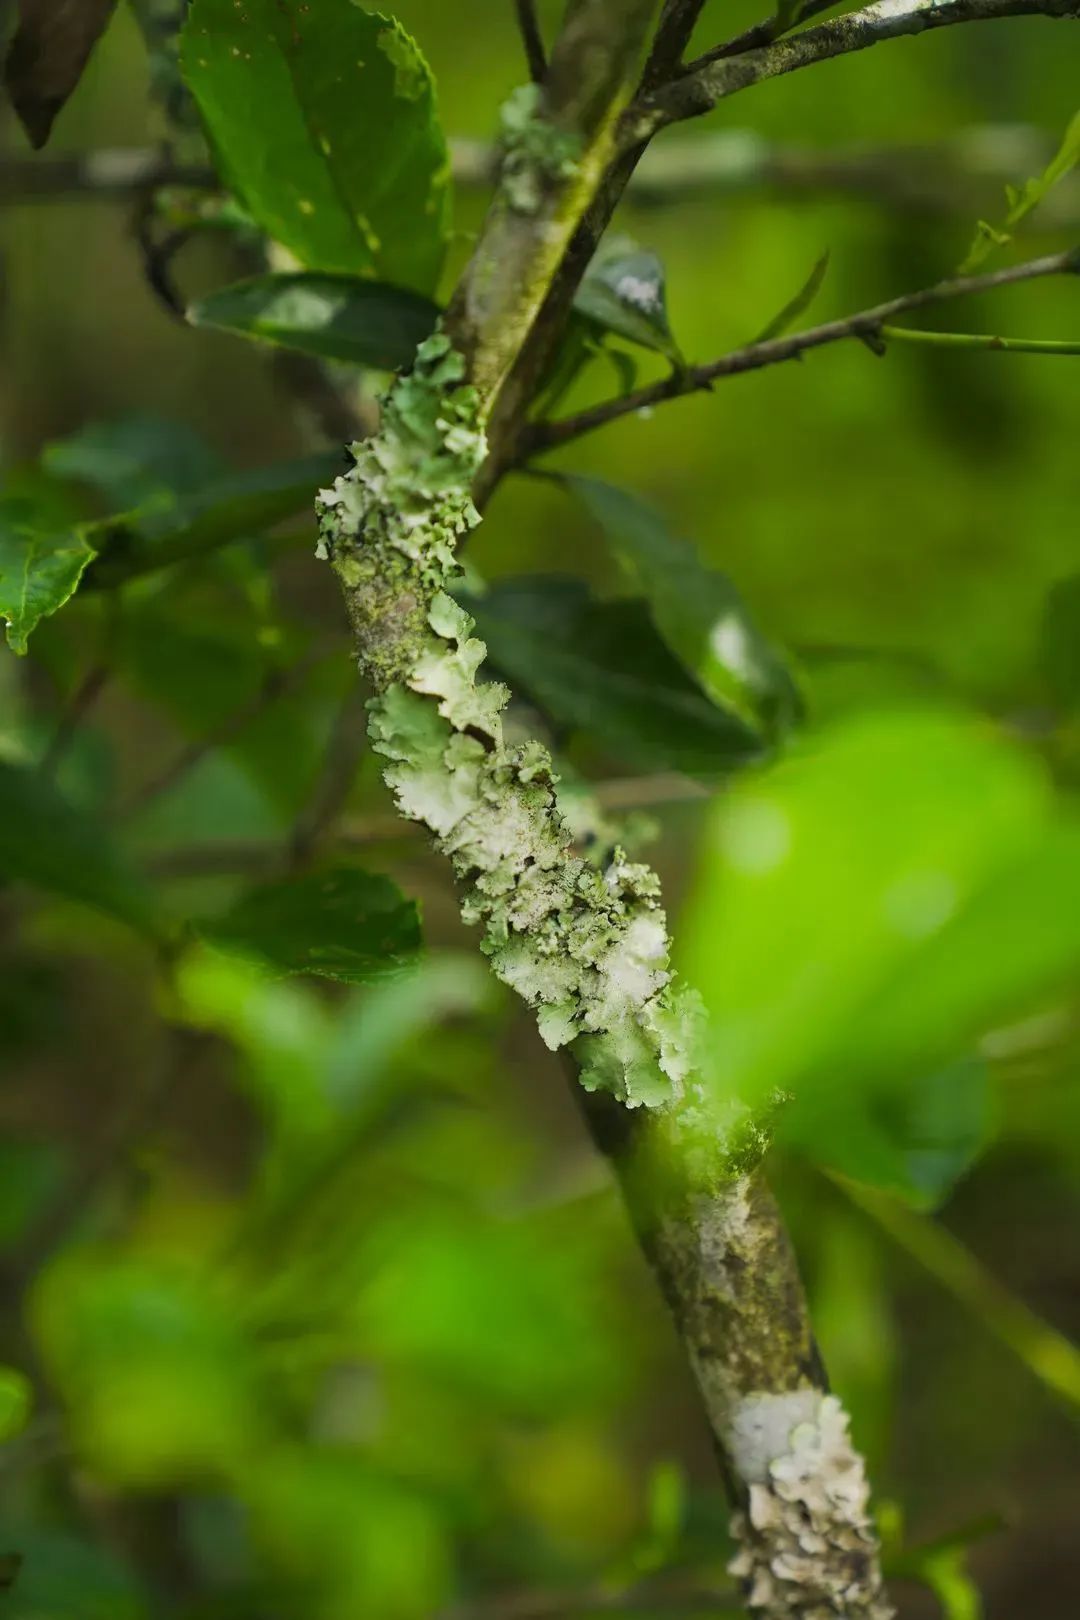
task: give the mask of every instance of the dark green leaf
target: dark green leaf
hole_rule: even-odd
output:
[[[416,904],[405,899],[390,879],[354,868],[335,868],[263,886],[250,892],[226,914],[203,924],[200,931],[215,944],[261,959],[283,974],[309,973],[349,983],[363,983],[398,970],[414,956],[422,941]]]
[[[580,497],[604,531],[617,558],[647,598],[657,627],[670,649],[716,704],[767,737],[777,737],[801,715],[798,689],[784,660],[755,626],[743,600],[728,577],[703,565],[691,544],[670,532],[661,516],[633,495],[594,479],[568,475],[564,483]]]
[[[196,326],[209,327],[328,359],[384,370],[398,370],[409,364],[419,343],[433,331],[439,308],[420,294],[353,277],[301,273],[262,276],[224,289],[198,302],[188,311],[188,319]]]
[[[824,280],[829,264],[829,251],[819,257],[805,282],[798,292],[778,313],[757,336],[755,342],[765,342],[780,336],[811,306]]]
[[[1080,708],[1080,573],[1056,582],[1048,593],[1043,612],[1041,644],[1041,663],[1048,684],[1055,700],[1067,709]]]
[[[54,120],[78,84],[94,46],[106,28],[117,0],[19,0],[19,26],[9,49],[4,68],[5,83],[13,105],[33,145],[40,148],[48,139]]]
[[[602,253],[589,268],[574,300],[575,311],[606,332],[610,332],[640,346],[662,353],[674,362],[680,360],[679,352],[669,324],[664,266],[658,256],[646,250],[629,248]]]
[[[76,529],[57,531],[39,529],[34,506],[28,502],[13,500],[0,504],[0,615],[7,623],[7,643],[16,653],[26,653],[28,637],[42,618],[59,609],[74,593],[87,566],[94,557],[94,550]]]
[[[67,803],[37,771],[0,762],[0,875],[100,909],[145,932],[154,932],[154,904],[149,890],[108,839],[107,830]]]
[[[330,483],[342,469],[343,457],[336,451],[221,478],[185,496],[165,497],[142,508],[85,526],[81,532],[98,555],[87,582],[106,587],[210,550],[238,538],[255,535],[284,518],[313,505],[318,487]]]
[[[143,505],[164,495],[188,493],[223,475],[220,458],[193,429],[185,424],[147,414],[134,414],[117,419],[89,424],[72,435],[47,446],[42,457],[42,464],[52,476],[84,482],[101,492],[112,509],[121,511]]]
[[[438,120],[430,71],[418,49],[396,20],[363,9],[351,0],[194,0],[182,40],[183,74],[198,103],[224,175],[257,223],[310,269],[351,274],[371,272],[396,285],[431,291],[437,280],[446,243],[449,169],[445,139]]]
[[[533,697],[557,724],[581,729],[610,752],[644,768],[673,769],[708,778],[719,776],[760,753],[760,741],[736,719],[716,707],[691,680],[658,636],[645,604],[639,600],[597,601],[581,581],[557,576],[538,576],[502,581],[482,597],[466,600],[495,665],[514,685]]]

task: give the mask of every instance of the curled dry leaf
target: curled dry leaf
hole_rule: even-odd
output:
[[[106,28],[117,0],[19,0],[17,26],[4,66],[5,84],[16,112],[32,144],[39,149],[48,139],[54,120],[78,84],[94,46]]]

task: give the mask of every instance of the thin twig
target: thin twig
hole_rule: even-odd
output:
[[[538,84],[543,82],[547,71],[546,52],[535,6],[535,0],[515,0],[516,15],[530,75],[533,81]]]
[[[1072,356],[1080,355],[1080,341],[1012,338],[989,334],[926,330],[889,326],[882,326],[880,334],[883,340],[904,342],[924,346],[1014,353],[1049,354]]]
[[[713,60],[645,97],[624,118],[623,143],[631,149],[669,124],[707,113],[722,100],[760,81],[786,74],[834,57],[855,52],[890,39],[952,25],[1017,16],[1077,17],[1077,0],[878,0],[873,4],[786,39],[733,56]]]
[[[686,65],[681,76],[695,73],[712,62],[744,54],[751,50],[767,46],[816,15],[835,6],[840,0],[804,0],[803,4],[795,6],[786,16],[780,8],[771,16],[762,20],[705,53]]]
[[[808,351],[847,339],[873,340],[880,338],[884,327],[898,315],[946,301],[1044,277],[1080,273],[1080,250],[1076,248],[987,273],[952,278],[851,315],[779,338],[744,346],[714,361],[687,368],[622,397],[605,401],[583,412],[551,422],[534,423],[522,437],[522,458],[565,444],[622,417],[675,398],[712,387],[717,380],[798,358]]]

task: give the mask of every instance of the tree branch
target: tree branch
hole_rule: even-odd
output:
[[[955,277],[845,317],[778,338],[745,346],[715,360],[677,371],[655,383],[562,419],[534,424],[523,433],[521,449],[524,457],[555,448],[627,415],[697,391],[710,389],[717,380],[796,359],[816,348],[852,338],[866,340],[881,337],[887,324],[899,315],[947,301],[1045,277],[1080,273],[1080,247],[978,275]],[[1017,343],[987,337],[985,348],[1018,348]],[[912,338],[911,334],[893,331],[891,335]]]
[[[546,76],[547,67],[546,54],[534,0],[515,0],[516,14],[530,76],[534,83],[541,84]]]
[[[643,99],[624,119],[623,142],[629,149],[669,124],[702,115],[727,98],[760,81],[782,75],[895,38],[956,24],[1035,14],[1055,18],[1077,18],[1078,0],[878,0],[873,4],[786,39],[741,54],[710,61]]]

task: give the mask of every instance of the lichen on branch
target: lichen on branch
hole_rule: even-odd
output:
[[[427,826],[458,877],[463,918],[483,928],[483,947],[497,975],[537,1011],[541,1036],[552,1049],[571,1045],[585,1087],[605,1089],[629,1105],[663,1106],[681,1098],[691,1067],[700,1012],[694,994],[676,985],[669,964],[669,941],[655,873],[616,850],[601,871],[578,854],[559,808],[552,760],[540,742],[508,743],[501,716],[510,693],[479,675],[487,649],[448,590],[459,576],[454,545],[479,520],[469,492],[485,446],[476,392],[464,381],[464,361],[441,332],[422,345],[412,372],[395,383],[385,401],[380,432],[354,449],[355,466],[320,496],[320,554],[330,560],[344,588],[361,667],[376,689],[369,709],[372,744],[388,762],[383,773],[403,815]]]

